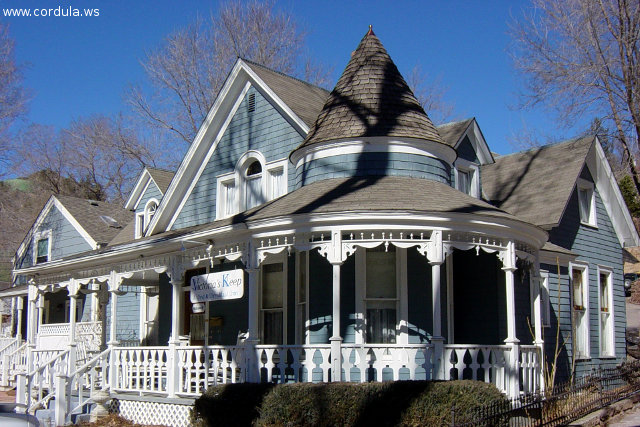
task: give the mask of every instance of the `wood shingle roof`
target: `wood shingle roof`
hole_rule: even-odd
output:
[[[350,60],[332,92],[329,96],[320,114],[300,147],[327,141],[347,138],[380,136],[416,138],[444,143],[438,132],[379,40],[370,29],[353,53]]]

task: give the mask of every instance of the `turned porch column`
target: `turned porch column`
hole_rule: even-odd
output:
[[[343,340],[340,329],[340,304],[341,306],[340,292],[341,266],[343,262],[342,239],[342,234],[340,230],[332,230],[332,237],[330,250],[327,254],[327,257],[332,266],[332,294],[333,298],[332,309],[332,336],[330,337],[331,349],[331,382],[338,382],[342,380],[342,362],[341,345]]]
[[[515,282],[514,273],[517,269],[516,265],[515,242],[509,241],[506,251],[502,255],[503,267],[502,269],[505,273],[506,299],[507,331],[507,337],[504,342],[510,347],[509,367],[508,374],[508,393],[511,398],[516,398],[519,394],[519,361],[520,357],[519,350],[519,341],[516,336],[515,321]]]
[[[544,365],[544,347],[542,323],[541,283],[543,279],[540,274],[539,269],[539,259],[536,257],[536,262],[530,273],[531,277],[530,284],[533,304],[534,330],[534,343],[539,349],[539,357],[540,373],[537,378],[539,389],[544,391],[544,377],[543,373],[545,372]]]
[[[69,345],[75,345],[76,341],[76,334],[77,312],[77,302],[79,286],[72,278],[68,287],[68,292],[70,301],[69,304]]]
[[[117,386],[117,380],[118,376],[117,371],[120,368],[116,362],[115,352],[115,348],[118,344],[117,337],[117,301],[119,288],[122,280],[114,270],[110,274],[108,281],[108,289],[110,296],[110,331],[109,340],[107,344],[110,351],[109,364],[109,369],[108,382],[110,389],[114,390]]]
[[[16,333],[16,337],[20,343],[23,337],[22,334],[22,328],[23,308],[24,302],[22,297],[15,298],[15,302],[17,314],[16,319],[14,319],[14,322],[17,321],[17,323],[15,326]]]
[[[184,282],[184,268],[180,259],[176,258],[172,262],[169,272],[170,282],[172,285],[172,307],[171,336],[169,342],[169,369],[167,375],[167,387],[168,397],[176,397],[176,393],[180,384],[179,379],[179,362],[178,351],[180,331],[181,321],[183,315],[182,311],[183,303],[182,298]]]
[[[433,345],[433,362],[432,379],[446,380],[444,370],[444,337],[442,336],[441,307],[441,267],[445,260],[445,255],[442,240],[442,232],[437,230],[432,232],[431,241],[428,247],[427,256],[431,269],[432,307],[432,334],[431,341]]]

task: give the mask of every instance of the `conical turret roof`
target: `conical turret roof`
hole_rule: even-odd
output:
[[[380,41],[370,28],[352,55],[350,60],[310,131],[299,148],[327,141],[346,138],[383,136],[415,138],[444,143],[438,132],[395,65]]]

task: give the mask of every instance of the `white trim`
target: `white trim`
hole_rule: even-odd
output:
[[[598,305],[597,315],[598,315],[599,348],[599,356],[602,358],[616,358],[615,333],[615,311],[613,295],[613,268],[599,265],[597,267],[597,283]],[[609,317],[607,327],[608,331],[604,331],[607,336],[603,337],[603,330],[601,326],[602,306],[600,287],[600,274],[607,274],[607,295],[609,305],[607,315]],[[611,353],[603,354],[603,338],[609,340],[607,344],[611,350]]]
[[[214,103],[198,131],[190,147],[178,169],[165,194],[163,202],[148,229],[147,235],[151,235],[157,232],[171,229],[186,200],[191,193],[195,184],[216,147],[229,122],[234,115],[231,111],[238,102],[238,98],[245,97],[240,93],[245,92],[252,84],[274,105],[285,114],[285,117],[303,137],[308,133],[309,128],[266,84],[244,61],[239,58],[228,76]],[[201,166],[197,170],[196,165]]]
[[[341,155],[356,154],[360,154],[364,152],[388,152],[420,155],[438,159],[443,161],[450,165],[456,160],[456,152],[450,146],[440,143],[414,138],[406,138],[399,140],[393,137],[365,137],[356,139],[342,139],[320,144],[313,144],[309,146],[302,147],[293,151],[290,156],[291,162],[295,165],[296,169],[302,166],[302,164],[319,159]]]
[[[69,223],[73,226],[76,231],[82,236],[92,249],[97,249],[98,246],[97,243],[81,225],[77,221],[58,199],[54,197],[54,202],[56,207],[65,217]]]
[[[596,188],[606,210],[609,216],[621,246],[625,247],[636,246],[640,246],[640,240],[632,219],[621,193],[614,175],[608,162],[598,138],[596,136],[594,147],[587,157],[587,165],[595,182]]]
[[[466,136],[468,136],[474,150],[479,160],[481,165],[489,164],[495,162],[487,143],[485,140],[483,135],[475,118],[473,118],[472,121],[460,138],[453,147],[457,150],[459,146]]]
[[[585,180],[579,177],[576,182],[576,188],[578,199],[580,221],[582,225],[585,225],[590,227],[597,228],[596,198],[596,195],[594,190],[595,186],[592,182]],[[587,192],[588,201],[590,206],[589,207],[589,212],[583,212],[583,206],[580,195],[583,190]],[[583,214],[588,215],[587,221],[583,220]]]
[[[128,210],[132,210],[136,209],[141,199],[147,190],[149,184],[152,180],[151,174],[148,171],[146,166],[141,173],[131,193],[124,206]]]
[[[34,233],[32,241],[33,241],[32,262],[34,266],[52,261],[52,248],[53,244],[52,229],[47,229]],[[47,257],[47,261],[40,263],[39,264],[37,260],[38,250],[37,245],[38,241],[47,239],[47,251],[48,249]]]
[[[590,302],[589,297],[590,284],[589,267],[587,263],[573,262],[569,262],[569,272],[568,270],[571,307],[571,316],[574,316],[574,311],[585,311],[582,315],[587,324],[583,326],[584,330],[579,332],[576,325],[575,330],[575,341],[578,341],[578,335],[580,332],[583,336],[584,344],[584,353],[577,354],[577,347],[576,342],[572,342],[573,356],[578,360],[590,359],[590,311],[589,306]],[[582,270],[582,288],[583,310],[575,310],[573,282],[573,270],[576,269]],[[573,325],[574,320],[572,320]]]

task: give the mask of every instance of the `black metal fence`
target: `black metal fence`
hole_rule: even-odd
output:
[[[565,425],[584,416],[593,411],[602,408],[640,392],[640,361],[634,361],[615,368],[595,370],[592,374],[567,383],[562,384],[538,394],[525,395],[513,400],[501,402],[486,406],[473,413],[458,413],[454,407],[452,413],[451,425],[455,427],[486,426],[524,427],[535,426],[558,426]]]

